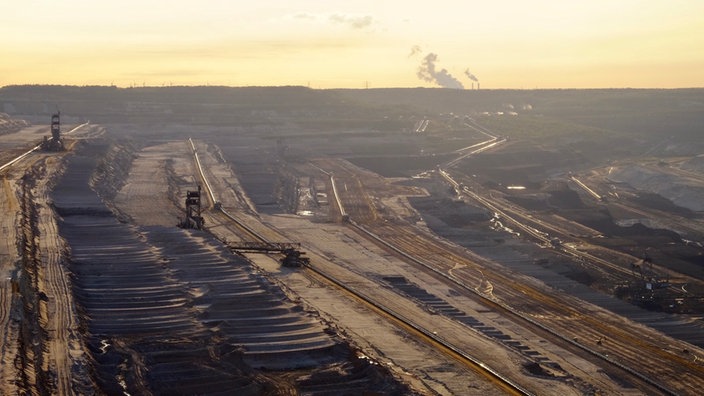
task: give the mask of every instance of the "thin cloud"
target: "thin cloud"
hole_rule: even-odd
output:
[[[305,20],[310,21],[314,21],[318,19],[318,16],[314,14],[303,12],[292,15],[293,19]]]
[[[354,16],[335,14],[329,15],[329,20],[335,23],[345,25],[350,27],[354,29],[362,29],[366,28],[370,26],[374,23],[373,17],[368,15],[364,16]]]
[[[319,24],[325,24],[327,23],[346,27],[357,30],[361,30],[369,28],[376,24],[378,22],[370,15],[359,15],[335,13],[331,14],[322,14],[311,12],[299,12],[287,16],[286,19],[293,20],[304,23]]]

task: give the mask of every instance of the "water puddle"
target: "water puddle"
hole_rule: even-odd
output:
[[[100,342],[100,348],[99,348],[102,354],[108,353],[107,352],[107,350],[111,345],[108,341],[107,339],[102,339]]]

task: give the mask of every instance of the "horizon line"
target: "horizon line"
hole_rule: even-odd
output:
[[[88,88],[143,89],[168,88],[281,88],[303,88],[316,91],[345,90],[372,90],[395,89],[432,89],[452,91],[538,91],[561,90],[671,90],[704,89],[704,86],[672,87],[565,87],[540,88],[538,87],[532,88],[464,88],[434,87],[418,86],[412,87],[404,86],[370,87],[357,88],[351,87],[316,88],[305,85],[296,84],[286,85],[252,85],[188,84],[150,85],[135,85],[123,86],[112,84],[87,84],[83,85],[71,84],[31,83],[23,83],[21,84],[13,84],[1,85],[0,89],[12,87],[65,87]]]

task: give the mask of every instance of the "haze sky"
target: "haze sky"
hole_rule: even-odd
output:
[[[225,0],[187,1],[123,0],[119,1],[71,0],[4,0],[0,18],[0,85],[25,84],[113,85],[122,86],[207,85],[254,86],[302,85],[318,88],[434,87],[456,82],[468,89],[472,88],[471,73],[484,88],[659,88],[704,87],[704,0],[531,0],[442,0],[418,2],[391,0],[322,1],[312,0],[264,0],[253,2]]]

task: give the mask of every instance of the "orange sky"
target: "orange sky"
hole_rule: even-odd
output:
[[[262,5],[246,5],[227,0],[209,0],[202,7],[191,1],[165,1],[9,0],[0,15],[0,86],[13,84],[138,85],[306,85],[316,88],[336,88],[446,86],[471,88],[472,81],[464,71],[470,71],[485,88],[617,88],[622,87],[665,88],[704,87],[704,1],[688,0],[649,1],[621,0],[559,1],[437,1],[424,3],[400,1],[264,1]]]

